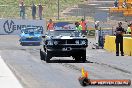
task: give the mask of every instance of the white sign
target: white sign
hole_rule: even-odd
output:
[[[46,27],[46,23],[45,20],[27,20],[13,19],[0,19],[0,34],[6,34],[17,35],[21,33],[21,29],[23,28],[30,27],[36,27],[43,31],[45,31]]]

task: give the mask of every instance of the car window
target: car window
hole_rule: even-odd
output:
[[[62,31],[56,30],[58,31],[49,31],[48,34],[50,36],[61,36],[59,35],[64,36],[72,36],[70,37],[74,36],[72,37],[77,37],[81,35],[80,32],[74,30],[70,31],[72,30],[68,31],[69,30],[64,31],[60,30]]]
[[[26,28],[22,29],[22,33],[23,32],[26,34],[40,34],[41,33],[38,28]]]

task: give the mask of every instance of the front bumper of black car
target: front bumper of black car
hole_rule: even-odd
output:
[[[46,45],[46,48],[51,51],[57,51],[55,50],[60,51],[68,51],[77,50],[81,50],[87,48],[87,45],[82,45],[84,46],[80,45],[56,45],[58,46],[52,45]]]
[[[84,52],[85,52],[86,49],[84,48],[78,49],[80,48],[75,48],[73,49],[69,50],[71,49],[67,50],[59,49],[48,49],[48,53],[49,51],[51,56],[52,54],[52,57],[66,57],[75,56]]]
[[[82,53],[86,51],[86,47],[88,46],[74,45],[75,46],[71,45],[73,46],[67,45],[63,46],[46,46],[48,52],[49,52],[53,55],[51,56],[60,57],[67,57],[75,55],[78,55],[78,53]]]

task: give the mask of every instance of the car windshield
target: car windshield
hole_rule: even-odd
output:
[[[76,35],[76,37],[81,35],[82,34],[78,31],[74,30],[53,30],[48,32],[48,36],[71,36],[75,37]]]
[[[24,32],[26,34],[36,34],[40,33],[39,29],[37,28],[25,28],[21,30],[23,31],[21,32]]]

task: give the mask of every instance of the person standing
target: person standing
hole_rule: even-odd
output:
[[[124,0],[122,6],[123,8],[127,8],[127,5],[126,0]]]
[[[52,20],[53,19],[50,19],[48,24],[47,25],[47,30],[53,30],[54,28],[54,24]]]
[[[87,35],[86,28],[86,23],[84,19],[81,19],[80,25],[82,26],[82,34]]]
[[[127,34],[131,34],[131,26],[130,28],[131,24],[129,24],[127,30]]]
[[[42,19],[42,14],[43,8],[41,4],[42,3],[39,3],[38,8],[38,14],[41,21]]]
[[[82,31],[82,27],[79,22],[75,22],[76,30],[81,31]]]
[[[78,31],[75,31],[75,36],[79,36],[82,35],[82,27],[79,22],[75,22],[75,29]]]
[[[114,3],[114,7],[118,7],[118,0],[115,0]]]
[[[116,45],[116,56],[119,56],[119,44],[120,46],[121,56],[124,56],[123,47],[123,33],[125,32],[123,27],[122,26],[122,22],[119,22],[118,24],[118,28],[117,26],[115,33],[116,31],[116,37],[115,41]]]
[[[31,6],[32,12],[32,17],[35,21],[36,17],[36,7],[33,1],[32,3],[32,8]]]
[[[98,46],[99,46],[99,25],[100,21],[95,21],[95,45]]]
[[[131,34],[131,38],[132,36],[132,21],[130,24]]]
[[[20,17],[23,19],[25,19],[25,6],[23,1],[22,1],[19,6],[20,6]]]

